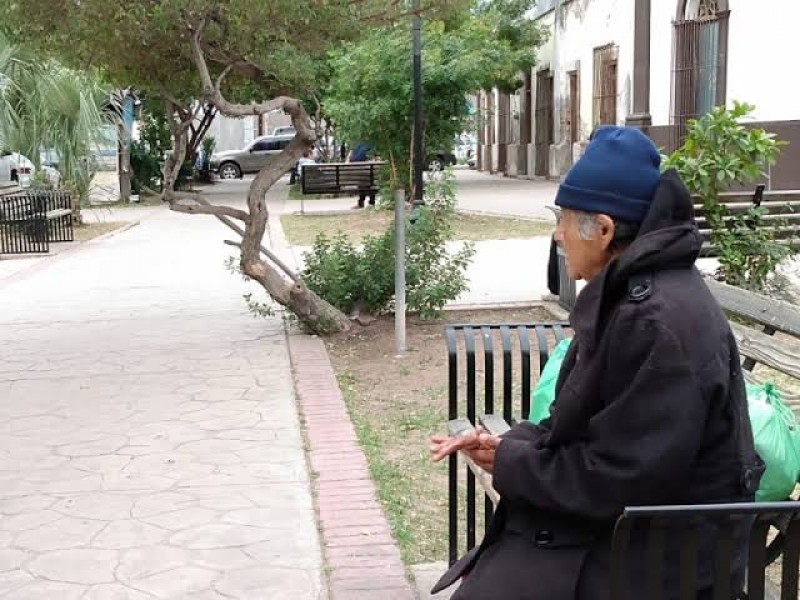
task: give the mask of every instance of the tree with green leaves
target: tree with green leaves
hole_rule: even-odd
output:
[[[774,164],[784,142],[777,141],[774,135],[760,128],[747,127],[744,122],[756,107],[735,100],[730,108],[723,106],[714,107],[708,114],[689,121],[687,135],[683,145],[662,163],[663,168],[675,168],[690,191],[700,197],[711,232],[711,240],[718,250],[720,266],[717,276],[727,283],[756,291],[770,288],[770,279],[779,263],[796,252],[790,246],[781,243],[773,229],[759,226],[766,214],[764,207],[752,206],[744,216],[733,216],[719,199],[720,192],[763,178],[766,167]]]
[[[266,192],[296,161],[317,137],[300,97],[314,97],[317,90],[315,82],[329,52],[344,41],[355,39],[371,28],[392,22],[408,15],[405,3],[398,0],[233,0],[149,0],[145,2],[117,3],[106,0],[50,0],[45,11],[35,0],[14,0],[6,9],[1,27],[14,40],[56,55],[73,67],[98,67],[115,85],[132,87],[165,100],[173,139],[173,151],[164,166],[164,197],[174,211],[215,216],[242,236],[240,267],[243,274],[261,284],[274,301],[288,308],[310,329],[317,332],[340,331],[350,327],[346,316],[310,291],[299,276],[261,244],[267,228]],[[255,177],[248,192],[247,208],[211,205],[201,194],[180,194],[172,189],[186,151],[189,134],[202,106],[211,106],[224,115],[234,117],[261,115],[280,108],[290,115],[298,135],[280,155],[274,156]],[[445,16],[463,11],[466,0],[424,0],[422,10]]]
[[[423,34],[422,73],[424,105],[424,147],[430,151],[451,146],[455,135],[463,130],[468,117],[466,95],[495,87],[511,91],[521,86],[520,75],[535,63],[537,47],[542,43],[544,34],[528,15],[535,2],[531,0],[513,0],[506,2],[491,2],[479,0],[468,9],[441,19],[426,19]],[[390,187],[409,186],[412,157],[413,115],[409,108],[413,102],[410,36],[407,24],[396,24],[367,33],[361,40],[346,45],[335,53],[332,62],[333,76],[322,106],[337,125],[337,135],[346,137],[351,143],[368,142],[376,154],[388,161]]]
[[[21,153],[29,158],[37,169],[41,168],[42,153],[53,153],[57,161],[63,184],[73,188],[75,192],[73,218],[80,223],[80,204],[87,200],[94,170],[91,158],[96,147],[103,139],[103,132],[116,123],[116,114],[103,110],[109,99],[109,88],[94,74],[67,68],[52,59],[42,60],[20,49],[0,35],[0,135],[6,148]]]

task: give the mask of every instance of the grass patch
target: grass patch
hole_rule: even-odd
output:
[[[116,230],[128,224],[127,222],[91,222],[74,228],[74,233],[75,241],[84,242]]]
[[[367,235],[382,234],[393,221],[393,212],[379,209],[364,209],[351,214],[329,215],[281,215],[281,223],[290,245],[310,246],[321,232],[330,237],[339,232],[343,233],[352,240],[357,242]],[[527,238],[551,235],[554,225],[550,221],[466,214],[458,213],[453,220],[455,239],[476,241]]]
[[[406,565],[445,560],[447,555],[447,461],[433,464],[428,455],[428,439],[431,434],[446,431],[448,390],[447,379],[447,356],[443,335],[444,322],[507,323],[553,320],[543,309],[447,312],[443,321],[422,321],[416,318],[409,318],[407,335],[408,351],[403,359],[395,359],[393,319],[384,317],[369,326],[347,335],[325,339],[334,366],[345,403],[368,462],[370,472],[403,560]],[[495,381],[501,381],[499,371]]]
[[[124,202],[118,200],[114,202],[101,202],[87,205],[87,208],[97,209],[104,208],[131,208],[142,207],[163,206],[167,204],[161,200],[161,196],[155,195],[149,195],[141,194],[139,197],[139,202],[134,203]]]

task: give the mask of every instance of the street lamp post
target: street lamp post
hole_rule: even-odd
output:
[[[413,5],[414,12],[412,26],[413,70],[414,112],[413,143],[413,174],[414,204],[415,208],[424,204],[423,191],[424,154],[423,143],[423,95],[421,71],[421,27],[420,0],[414,0]]]
[[[423,186],[424,155],[423,150],[423,115],[421,65],[421,27],[420,0],[413,0],[412,37],[412,69],[414,104],[413,149],[413,209],[410,219],[412,224],[416,221],[419,207],[424,205]],[[404,209],[405,195],[403,190],[396,190],[394,199],[395,203],[395,330],[397,356],[403,356],[406,350],[405,295],[405,214]]]

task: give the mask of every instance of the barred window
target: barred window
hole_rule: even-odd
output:
[[[618,46],[610,44],[594,49],[594,77],[593,100],[593,126],[604,124],[617,124],[617,102],[618,98],[617,85],[617,68]]]

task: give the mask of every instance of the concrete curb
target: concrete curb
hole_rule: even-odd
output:
[[[384,512],[378,500],[374,484],[369,474],[367,460],[361,448],[341,394],[325,345],[319,337],[290,332],[287,336],[296,392],[308,446],[308,456],[312,471],[312,485],[323,544],[323,553],[327,569],[331,600],[411,600],[415,598]]]
[[[458,208],[456,212],[463,214],[468,215],[503,218],[535,222],[552,223],[555,227],[555,218],[551,219],[543,219],[530,216],[496,212],[479,210]]]
[[[286,334],[298,407],[307,444],[307,456],[312,474],[312,488],[328,581],[328,594],[332,600],[415,600],[413,592],[368,470],[367,460],[359,444],[343,398],[324,342],[318,337],[287,329]],[[273,205],[268,229],[272,249],[296,270],[297,262],[293,251],[287,242],[280,221],[280,211]],[[285,202],[285,198],[272,197],[274,203]]]
[[[289,213],[284,213],[292,216],[301,216],[305,217],[324,216],[342,216],[360,213],[362,209],[334,209],[328,210],[304,211],[305,212],[296,211]]]

